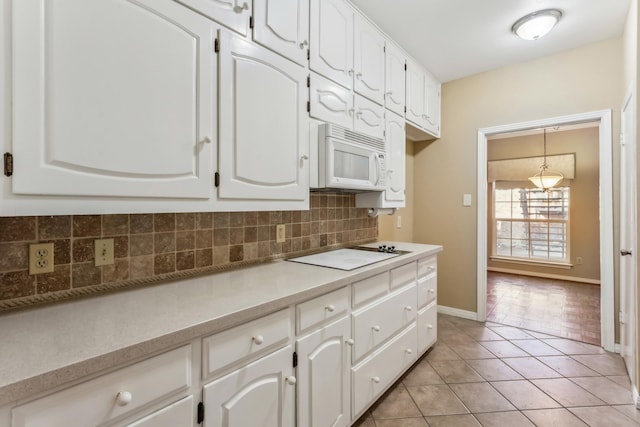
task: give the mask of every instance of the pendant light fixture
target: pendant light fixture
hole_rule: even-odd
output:
[[[512,27],[512,32],[514,33],[524,40],[536,40],[542,37],[551,31],[551,29],[555,26],[562,16],[562,11],[555,9],[546,9],[531,13],[517,20]]]
[[[540,188],[545,193],[549,188],[553,187],[562,181],[564,177],[561,173],[548,170],[549,166],[547,163],[546,154],[546,127],[543,131],[543,162],[540,168],[540,172],[528,178],[536,187]]]

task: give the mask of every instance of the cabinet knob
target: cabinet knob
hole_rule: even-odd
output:
[[[393,94],[393,92],[391,91],[389,91],[384,94],[387,96],[392,96]]]
[[[352,117],[355,111],[355,109],[351,108],[353,109],[349,109],[348,112],[349,116]]]
[[[372,377],[371,380],[375,383],[380,383],[380,377],[376,376]]]
[[[309,41],[305,40],[299,44],[301,49],[304,49],[307,45],[308,47],[308,42]]]
[[[331,313],[335,311],[335,306],[331,304],[330,304],[326,306],[325,305],[325,310]]]
[[[410,354],[414,353],[413,352],[411,348],[407,348],[405,351],[405,353]]]
[[[213,141],[207,136],[206,136],[202,139],[202,143],[210,144]]]
[[[380,327],[379,325],[373,325],[371,329],[376,332],[379,332],[381,328]]]
[[[132,400],[132,395],[130,392],[126,391],[121,391],[117,394],[116,399],[116,404],[119,406],[125,406],[129,404]]]
[[[233,8],[234,12],[238,13],[242,13],[244,9],[245,10],[249,10],[249,6],[247,2],[244,2],[242,6],[237,5]]]
[[[427,269],[428,272],[433,272],[437,269],[433,266],[429,266]]]
[[[434,292],[435,294],[435,289],[431,288],[427,290],[429,291],[428,292],[433,294]]]
[[[348,71],[348,75],[351,76],[353,76],[354,71],[353,69],[349,69]]]
[[[347,344],[350,346],[353,346],[355,342],[354,341],[353,339],[349,338],[350,339],[346,339],[345,342]]]
[[[292,376],[290,376],[286,378],[286,382],[290,385],[295,385],[297,381],[296,377]]]
[[[264,337],[261,335],[257,335],[252,337],[253,342],[257,345],[261,345],[264,341]]]
[[[433,329],[433,325],[429,324],[427,325],[427,329]]]
[[[408,305],[404,307],[404,310],[408,311],[412,311],[412,306]]]
[[[362,77],[362,73],[358,72],[360,73],[356,73],[355,77],[358,79],[360,79]]]
[[[301,158],[301,160],[308,160],[309,158],[310,157],[306,155],[302,155]]]

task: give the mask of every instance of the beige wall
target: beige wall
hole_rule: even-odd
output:
[[[413,142],[407,139],[406,144],[406,207],[398,209],[394,215],[382,215],[378,217],[378,238],[382,241],[394,241],[413,242],[414,222],[413,195],[414,191],[413,170]],[[396,222],[397,216],[401,216],[401,228],[396,228]]]
[[[444,84],[442,90],[442,138],[434,142],[414,143],[414,183],[421,183],[414,190],[414,212],[419,221],[414,221],[414,242],[442,244],[445,248],[439,257],[439,304],[476,313],[476,256],[476,224],[477,130],[481,128],[605,109],[614,110],[613,139],[615,147],[618,140],[621,97],[622,63],[622,39],[613,39],[533,61],[517,64]],[[474,196],[473,207],[462,207],[462,197],[465,192]],[[614,171],[620,161],[614,151]],[[618,201],[616,189],[613,200]],[[615,210],[614,219],[619,215]]]
[[[600,281],[599,218],[599,204],[597,191],[599,180],[599,131],[597,127],[590,128],[547,133],[547,155],[575,153],[575,179],[569,180],[562,184],[570,187],[570,208],[569,237],[571,262],[575,265],[570,269],[562,269],[521,264],[516,264],[489,260],[488,267],[513,270],[524,272],[561,276],[596,281]],[[532,157],[540,155],[542,151],[542,134],[489,140],[487,147],[487,160],[499,160],[523,157]],[[488,254],[491,254],[493,226],[489,219],[488,230]],[[491,195],[489,195],[489,211],[487,218],[491,219]],[[582,265],[576,265],[576,257],[581,257],[583,261]],[[532,170],[531,175],[539,171]]]

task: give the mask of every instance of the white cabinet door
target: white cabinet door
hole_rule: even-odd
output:
[[[310,86],[310,116],[323,121],[337,124],[347,128],[353,128],[353,123],[354,109],[353,102],[354,98],[353,93],[349,90],[332,81],[313,73],[312,72]]]
[[[301,385],[298,390],[298,426],[326,426],[341,427],[350,425],[350,368],[351,348],[348,342],[350,338],[349,317],[344,318],[302,338],[297,341],[298,364],[297,377]]]
[[[387,157],[386,162],[388,174],[387,184],[387,188],[385,192],[385,199],[389,201],[405,201],[405,190],[406,148],[405,125],[404,118],[390,112],[386,112],[386,135]]]
[[[405,91],[405,69],[406,59],[402,51],[393,43],[387,41],[385,56],[385,107],[399,115],[404,116],[405,100],[406,96]]]
[[[212,168],[216,131],[216,57],[212,50],[218,28],[207,19],[173,1],[165,0],[107,0],[96,2],[73,0],[54,2],[43,0],[23,0],[12,3],[13,101],[13,145],[14,163],[13,192],[20,194],[189,198],[209,198],[212,192]]]
[[[293,350],[291,346],[287,346],[246,366],[204,386],[203,401],[205,408],[204,427],[246,427],[250,426],[293,427],[295,423],[294,409],[295,381],[293,376],[292,359]]]
[[[193,9],[219,23],[245,36],[248,34],[250,19],[252,12],[251,8],[252,4],[251,0],[175,0]]]
[[[358,14],[355,15],[354,38],[354,91],[381,105],[384,103],[385,69],[385,40],[382,34],[362,16]]]
[[[425,103],[425,116],[424,125],[425,129],[433,135],[438,136],[440,135],[441,105],[440,92],[441,94],[441,84],[433,76],[428,73],[425,73],[425,93],[424,97]]]
[[[343,0],[311,0],[310,45],[310,68],[315,71],[347,88],[351,89],[353,85],[353,37],[354,15],[353,9]]]
[[[384,107],[358,95],[354,95],[354,106],[355,112],[354,116],[353,129],[371,136],[384,139],[385,135],[384,134],[385,127],[384,118]]]
[[[308,116],[305,105],[307,99],[306,74],[304,69],[280,56],[234,35],[221,31],[220,38],[220,72],[219,115],[220,137],[218,166],[219,180],[218,198],[223,199],[284,200],[305,200],[308,196]]]
[[[425,82],[424,73],[421,67],[412,60],[407,59],[406,80],[406,120],[411,122],[423,128],[425,112],[424,107]]]
[[[178,426],[188,426],[193,424],[193,397],[189,396],[164,408],[155,412],[150,415],[131,424],[127,425],[127,427],[137,427]]]
[[[255,2],[254,13],[253,39],[258,43],[304,66],[307,61],[307,53],[309,45],[309,0],[261,0]]]

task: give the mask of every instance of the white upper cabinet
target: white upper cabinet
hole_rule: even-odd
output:
[[[434,77],[415,62],[407,59],[406,82],[406,102],[407,106],[406,115],[406,120],[416,126],[417,130],[417,136],[411,139],[428,139],[430,135],[434,137],[440,137],[440,94],[441,84]]]
[[[377,104],[319,75],[312,73],[310,80],[310,113],[311,117],[327,122],[333,123],[379,138],[384,138],[384,108]]]
[[[406,58],[403,52],[393,43],[387,41],[386,45],[385,64],[385,107],[397,114],[405,116],[405,101],[406,97],[405,90],[405,76]]]
[[[252,14],[252,4],[251,0],[175,0],[191,8],[213,20],[231,29],[244,36],[247,36],[249,30],[250,18]]]
[[[308,200],[309,161],[308,114],[305,107],[307,99],[306,72],[303,68],[264,48],[221,30],[220,38],[219,149],[218,167],[219,175],[218,199],[284,200]]]
[[[54,2],[43,0],[20,0],[12,3],[12,99],[14,174],[12,178],[13,194],[84,196],[117,196],[147,198],[209,198],[212,190],[212,166],[216,135],[216,58],[213,47],[218,29],[211,21],[170,0],[100,1],[71,0]]]
[[[384,103],[385,71],[385,40],[381,32],[360,15],[356,13],[355,17],[354,38],[354,91],[368,98],[381,105]]]
[[[353,52],[354,38],[354,10],[343,0],[311,0],[310,45],[310,58],[309,65],[311,69],[317,72],[349,89],[353,88],[354,58]]]
[[[405,124],[404,118],[400,116],[387,112],[386,123],[387,149],[387,155],[388,187],[385,192],[385,199],[388,201],[405,201],[406,149]]]
[[[309,46],[309,0],[261,0],[255,2],[253,18],[253,37],[254,41],[302,65],[306,65]]]

